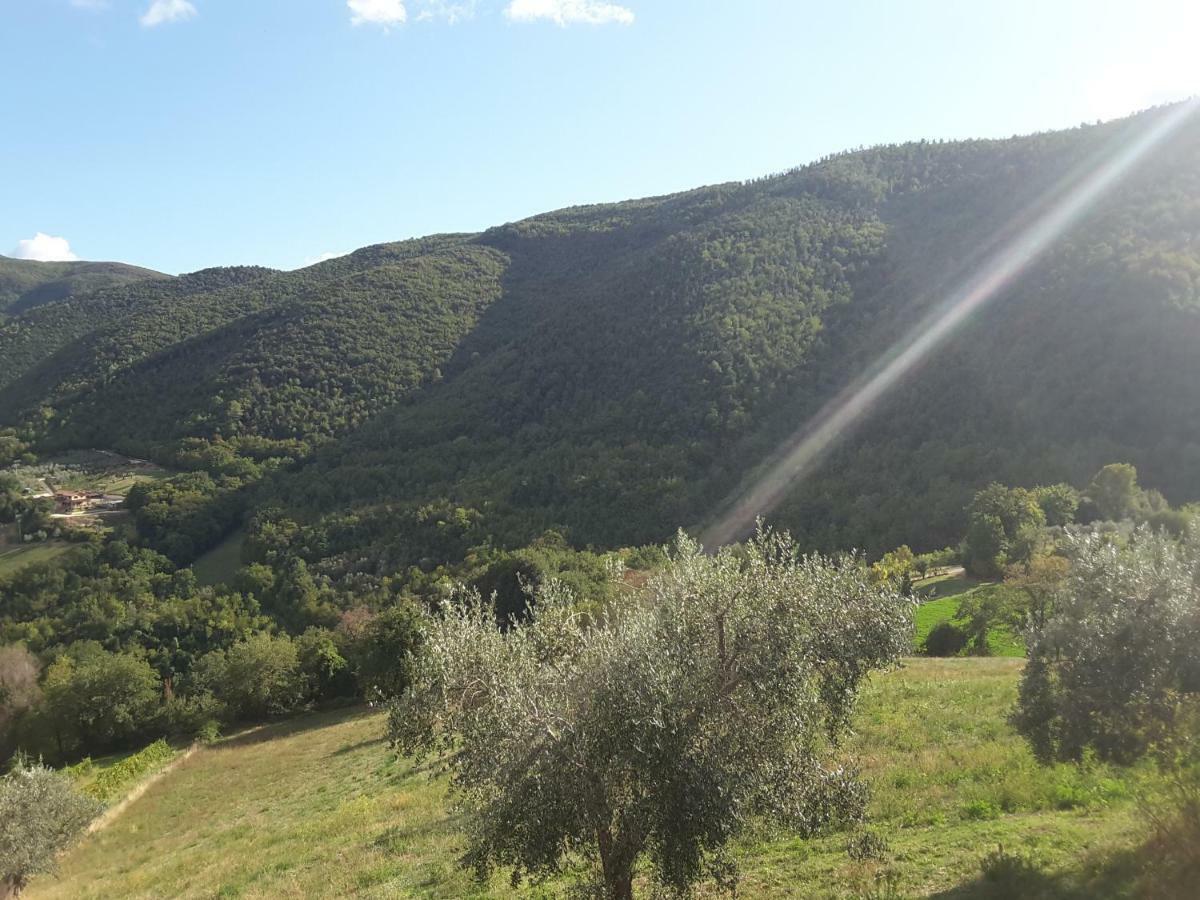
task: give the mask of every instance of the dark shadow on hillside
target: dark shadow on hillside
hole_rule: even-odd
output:
[[[291,719],[260,725],[220,741],[212,745],[212,749],[218,750],[242,748],[262,743],[375,715],[376,711],[364,706],[354,706],[337,709],[318,711],[304,714]]]
[[[963,594],[986,583],[964,574],[952,577],[924,586],[918,584],[915,590],[921,602],[928,602],[951,596]]]
[[[329,754],[332,757],[347,755],[366,748],[387,743],[387,737],[381,734],[377,737],[365,739],[353,744],[348,744]]]
[[[937,900],[1009,900],[1014,897],[1023,900],[1103,900],[1143,896],[1169,898],[1195,896],[1191,894],[1162,892],[1156,887],[1147,894],[1148,886],[1144,879],[1148,862],[1142,848],[1087,856],[1079,867],[1063,872],[1048,873],[1041,870],[1033,863],[1017,855],[1007,855],[977,878],[945,891],[930,895]]]

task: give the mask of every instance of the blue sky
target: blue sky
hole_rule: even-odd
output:
[[[1000,136],[1074,125],[1200,92],[1200,5],[1193,0],[874,0],[736,0],[1,0],[0,70],[8,95],[0,154],[0,253],[124,260],[175,273],[221,264],[253,263],[288,268],[364,245],[442,231],[475,230],[566,205],[617,200],[768,174],[845,148],[910,139]]]

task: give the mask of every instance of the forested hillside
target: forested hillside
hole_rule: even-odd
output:
[[[1160,110],[1125,121],[1003,141],[925,142],[846,153],[779,176],[652,199],[560,211],[483,232],[373,247],[296,273],[226,269],[78,295],[33,309],[0,326],[0,421],[38,449],[107,446],[177,465],[261,479],[247,503],[256,527],[295,520],[308,562],[385,574],[428,557],[429,544],[412,533],[423,509],[458,509],[463,541],[432,541],[461,550],[475,540],[517,546],[554,527],[578,545],[618,546],[665,539],[678,525],[700,526],[774,447],[873,362],[1061,184],[1142,131]],[[1179,501],[1200,497],[1200,422],[1195,401],[1200,365],[1200,129],[1194,121],[1165,144],[881,405],[812,478],[794,488],[774,517],[812,546],[880,551],[904,542],[928,549],[958,540],[972,491],[995,479],[1014,484],[1080,482],[1112,459],[1137,463],[1144,483]]]
[[[0,316],[6,314],[15,315],[40,305],[106,287],[119,286],[150,279],[162,280],[168,277],[158,272],[120,263],[98,262],[44,262],[14,259],[0,256]]]

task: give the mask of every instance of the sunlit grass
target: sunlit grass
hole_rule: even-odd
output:
[[[976,580],[964,575],[954,575],[931,579],[918,585],[917,592],[921,602],[916,611],[914,623],[914,651],[923,652],[925,641],[931,631],[939,624],[954,620],[964,600],[971,596],[984,594],[988,592],[1009,590],[1004,585]],[[988,643],[989,655],[1000,657],[1024,657],[1025,647],[1019,635],[1004,627],[998,627],[989,632]]]
[[[383,740],[384,717],[362,709],[310,715],[201,751],[155,785],[116,822],[66,857],[62,879],[36,882],[28,896],[67,898],[134,897],[502,897],[514,894],[502,876],[481,887],[456,864],[464,845],[460,824],[448,807],[444,773],[394,758]],[[872,825],[891,847],[884,862],[857,863],[848,858],[844,833],[809,841],[765,830],[746,838],[737,849],[744,876],[742,897],[857,897],[879,872],[892,872],[904,896],[954,891],[956,896],[987,896],[978,861],[998,845],[1028,855],[1044,870],[1050,896],[1120,896],[1128,886],[1107,868],[1135,848],[1143,835],[1134,797],[1153,776],[1148,769],[1121,771],[1104,767],[1039,766],[1005,719],[1015,700],[1020,659],[916,660],[875,679],[866,693],[849,748],[873,786]]]

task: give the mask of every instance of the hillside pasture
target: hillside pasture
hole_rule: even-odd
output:
[[[68,552],[74,545],[65,541],[47,541],[25,544],[6,544],[0,541],[0,581],[31,565],[50,561]]]
[[[918,584],[917,591],[920,602],[914,618],[914,651],[923,654],[926,639],[932,630],[943,622],[951,622],[957,617],[964,601],[972,596],[985,596],[992,592],[1010,590],[1002,584],[980,581],[961,574],[932,579]],[[1005,627],[996,627],[988,633],[988,655],[995,657],[1025,657],[1025,647],[1020,635]]]
[[[768,829],[747,836],[736,849],[743,872],[742,896],[852,898],[888,888],[897,896],[990,897],[1014,895],[983,874],[982,859],[1001,845],[1016,859],[1029,896],[1060,898],[1129,896],[1142,873],[1137,853],[1146,835],[1135,799],[1157,779],[1148,767],[1124,771],[1097,765],[1040,767],[1007,723],[1022,662],[1014,659],[916,660],[873,681],[861,707],[851,748],[872,785],[872,829],[888,843],[881,860],[856,862],[847,855],[848,834],[832,834],[809,841]],[[395,758],[383,740],[384,715],[360,708],[312,714],[201,749],[156,784],[104,830],[91,836],[65,859],[61,879],[40,879],[28,892],[32,898],[191,897],[511,897],[515,893],[502,876],[480,885],[456,864],[465,844],[461,823],[448,799],[446,778],[439,766]],[[565,882],[517,891],[520,896],[560,896]]]
[[[214,586],[230,582],[242,563],[242,552],[246,537],[245,530],[238,530],[232,534],[211,550],[201,556],[194,562],[192,567],[199,584]]]

